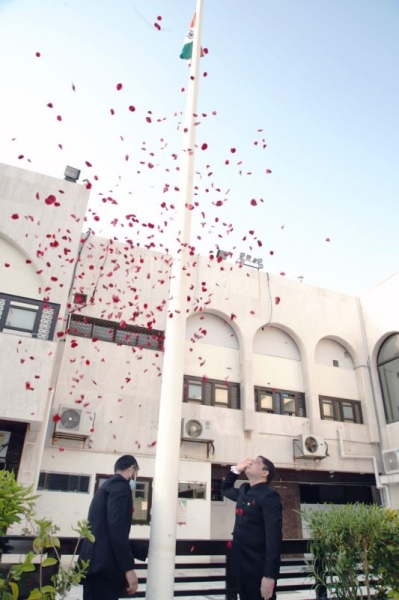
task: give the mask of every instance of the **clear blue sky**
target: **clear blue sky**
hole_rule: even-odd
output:
[[[198,208],[194,212],[193,244],[206,255],[217,245],[238,255],[242,250],[264,258],[266,270],[274,274],[285,272],[286,277],[358,295],[399,269],[398,231],[399,217],[399,0],[205,0],[202,45],[210,50],[200,64],[207,77],[201,77],[199,111],[197,144],[208,143],[208,149],[197,153]],[[179,55],[196,0],[0,0],[0,50],[2,69],[0,104],[0,161],[62,178],[66,163],[82,168],[82,178],[88,177],[93,183],[90,210],[101,219],[88,221],[99,235],[131,238],[143,245],[153,241],[157,248],[168,247],[173,229],[173,209],[163,210],[160,203],[177,204],[173,187],[180,184],[177,171],[181,146],[180,113],[184,111],[188,69]],[[128,229],[125,214],[134,213],[141,222],[133,229]],[[114,198],[119,204],[104,203],[100,194]],[[160,15],[161,32],[153,26]],[[115,91],[118,82],[124,83],[122,92]],[[249,204],[254,197],[259,202],[255,208]],[[221,208],[211,204],[226,199]],[[153,231],[141,224],[155,223]],[[153,123],[145,122],[150,110]],[[170,192],[163,193],[165,184],[170,184]]]

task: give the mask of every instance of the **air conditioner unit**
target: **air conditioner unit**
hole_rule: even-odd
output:
[[[61,405],[58,412],[60,419],[56,422],[55,433],[55,437],[61,438],[78,439],[82,439],[90,437],[93,427],[95,414],[82,408],[71,407],[63,405]]]
[[[399,448],[391,450],[383,451],[383,459],[384,469],[386,474],[395,473],[399,473]]]
[[[187,418],[182,419],[181,432],[181,440],[188,441],[194,441],[209,442],[213,441],[212,430],[212,422],[208,420],[193,419]]]
[[[324,440],[324,438],[320,436],[310,435],[305,436],[303,435],[293,440],[294,450],[294,457],[304,459],[319,459],[327,457],[327,445]]]
[[[0,464],[5,463],[8,450],[10,438],[11,436],[11,432],[5,431],[0,431]]]

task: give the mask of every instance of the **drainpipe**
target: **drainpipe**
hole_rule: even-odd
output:
[[[351,455],[345,454],[343,437],[344,429],[338,429],[337,430],[339,443],[340,457],[344,459],[370,460],[373,462],[373,466],[376,483],[376,488],[384,491],[385,495],[385,504],[387,507],[391,507],[391,503],[389,491],[388,487],[383,485],[381,482],[378,470],[377,460],[374,455]]]

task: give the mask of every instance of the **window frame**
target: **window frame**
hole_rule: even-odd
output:
[[[148,501],[147,515],[146,519],[138,519],[134,517],[134,510],[132,516],[132,525],[150,525],[151,523],[152,496],[153,492],[153,477],[137,476],[137,483],[149,483],[148,492]],[[110,474],[96,473],[95,480],[94,495],[100,487],[99,483],[101,479],[107,479],[113,475]],[[133,507],[134,505],[134,500],[135,490],[132,490]]]
[[[389,341],[393,337],[399,336],[399,332],[395,332],[384,340],[379,349],[376,363],[379,381],[381,395],[383,403],[385,417],[387,424],[390,424],[399,422],[399,419],[393,418],[392,402],[386,399],[386,395],[383,382],[383,368],[387,365],[399,359],[399,352],[393,353],[389,358],[381,359],[380,360],[380,356],[384,347]],[[397,373],[399,372],[395,370]]]
[[[75,473],[62,472],[54,471],[40,470],[38,479],[37,490],[43,492],[67,493],[80,494],[90,494],[91,476],[87,474]],[[79,482],[84,479],[87,479],[87,491],[81,490],[75,490],[67,489],[65,490],[53,489],[45,487],[40,487],[40,479],[43,474],[46,481],[46,476],[64,476],[68,478],[68,485],[72,484],[70,480],[73,477],[79,477]]]
[[[361,401],[342,398],[338,398],[321,395],[319,396],[320,414],[321,420],[359,424],[364,424],[363,414],[361,405]],[[353,420],[344,418],[344,412],[343,407],[346,405],[351,405],[353,413]],[[327,402],[332,404],[333,413],[333,417],[325,416],[323,405]]]
[[[236,382],[225,381],[196,377],[197,376],[184,375],[183,382],[183,402],[195,404],[237,410],[241,410],[240,389],[240,383]],[[200,385],[202,391],[201,400],[191,399],[188,396],[189,384],[196,385]],[[215,395],[216,396],[215,390],[220,388],[227,389],[228,395],[228,399],[227,403],[216,403]],[[206,400],[208,396],[206,386],[210,387],[210,402]],[[237,398],[235,402],[234,396]]]
[[[16,334],[20,333],[24,336],[28,335],[29,337],[39,339],[46,341],[52,341],[53,339],[60,308],[59,304],[7,294],[0,292],[0,332],[8,334]],[[36,313],[36,317],[32,328],[15,327],[6,324],[9,313],[12,308],[26,311]],[[50,326],[45,322],[48,318],[47,311],[52,311],[53,313],[50,317]]]
[[[289,390],[279,389],[262,386],[254,386],[254,397],[255,411],[264,414],[271,414],[284,416],[306,418],[306,398],[304,392],[297,392]],[[293,397],[295,404],[295,413],[291,412],[289,413],[284,410],[284,394],[288,394]],[[272,396],[272,409],[261,409],[260,393],[265,393]],[[278,403],[277,394],[281,395],[280,403],[281,407],[281,411],[278,411]],[[302,410],[304,414],[299,414]]]
[[[96,338],[99,341],[103,341],[122,346],[137,347],[141,349],[156,351],[163,351],[165,338],[164,331],[154,329],[150,329],[127,324],[121,327],[119,322],[111,321],[83,315],[79,313],[70,313],[67,330],[67,334],[77,337],[82,337],[86,339],[92,339]],[[106,328],[108,335],[101,336],[93,334],[94,328]],[[74,323],[83,324],[88,328],[87,334],[78,331],[78,327],[74,327]],[[141,336],[146,336],[152,340],[151,345],[139,343]],[[123,341],[123,337],[131,339]],[[127,343],[131,341],[134,343]]]

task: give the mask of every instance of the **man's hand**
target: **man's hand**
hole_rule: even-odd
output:
[[[252,461],[254,459],[250,458],[247,458],[237,463],[236,468],[240,473],[246,469]]]
[[[125,576],[127,583],[127,593],[130,595],[134,595],[138,588],[138,579],[136,574],[134,570],[130,570],[125,572]]]
[[[264,600],[268,600],[272,597],[275,583],[275,580],[270,578],[264,577],[263,576],[261,583],[261,595]]]

